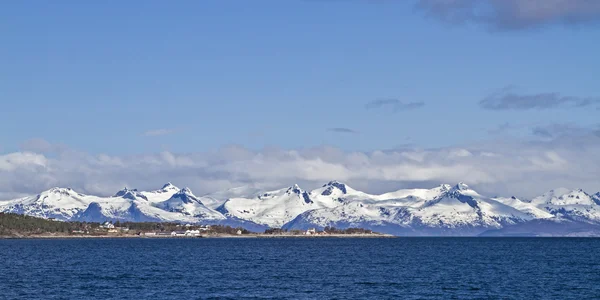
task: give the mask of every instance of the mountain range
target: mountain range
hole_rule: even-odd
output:
[[[197,197],[189,188],[181,189],[169,183],[154,191],[141,191],[126,188],[109,197],[103,197],[81,194],[69,188],[52,188],[37,195],[0,202],[0,212],[8,212],[67,221],[93,221],[172,222],[214,224],[241,226],[254,231],[261,231],[267,228],[300,229],[334,227],[338,228],[359,227],[396,235],[455,236],[502,236],[509,235],[532,236],[600,236],[600,192],[592,195],[581,190],[555,189],[535,198],[526,200],[513,197],[489,197],[482,195],[463,183],[452,185],[445,184],[429,189],[404,189],[378,195],[370,194],[356,190],[339,181],[331,181],[312,191],[305,191],[297,185],[277,190],[264,192],[252,187],[241,187]]]

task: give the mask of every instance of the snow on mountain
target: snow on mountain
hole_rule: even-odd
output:
[[[181,190],[169,183],[164,185],[161,189],[148,192],[125,188],[119,191],[113,197],[101,197],[85,195],[66,188],[53,188],[38,195],[4,202],[0,204],[0,211],[23,214],[39,217],[68,221],[89,221],[102,222],[108,220],[112,220],[140,222],[149,221],[158,222],[162,221],[181,222],[199,222],[209,220],[221,220],[226,218],[219,213],[205,206],[187,189]]]
[[[419,217],[423,222],[429,226],[434,226],[437,224],[443,224],[449,227],[477,226],[488,227],[500,227],[506,224],[511,224],[532,219],[532,217],[517,209],[481,195],[476,192],[463,183],[459,183],[433,200],[429,200],[413,214]]]
[[[163,221],[178,222],[196,222],[199,220],[191,216],[173,211],[168,211],[155,206],[157,202],[153,202],[174,194],[173,192],[174,186],[167,184],[160,190],[148,192],[140,192],[136,190],[131,190],[126,188],[116,193],[113,197],[97,198],[92,202],[81,212],[73,216],[72,220],[87,221],[101,221],[108,220],[117,221],[144,222],[159,222]]]
[[[161,202],[167,200],[173,196],[176,193],[180,191],[180,189],[172,184],[173,183],[167,182],[169,183],[164,184],[162,188],[157,190],[146,192],[148,191],[138,192],[142,195],[150,202],[153,203]]]
[[[212,219],[213,220],[221,220],[226,218],[222,214],[205,206],[192,192],[189,188],[184,188],[176,193],[169,199],[159,203],[155,203],[154,206],[166,211],[180,213],[184,215],[204,220]]]
[[[239,187],[233,188],[226,190],[217,192],[209,194],[199,197],[199,200],[206,206],[212,209],[216,209],[224,203],[229,199],[234,198],[253,198],[259,195],[262,191],[256,187],[250,186],[243,186]]]
[[[148,201],[148,198],[142,193],[138,192],[138,190],[136,189],[131,190],[127,188],[124,188],[124,189],[117,192],[113,197],[118,197],[132,200],[139,199],[143,199],[147,201]]]
[[[312,209],[323,208],[311,198],[309,193],[301,189],[297,184],[288,188],[267,192],[259,195],[253,198],[231,198],[216,209],[225,215],[266,225],[273,227],[280,227],[294,218],[301,213]]]
[[[544,210],[557,217],[571,220],[596,223],[600,223],[600,205],[598,205],[598,199],[588,194],[581,189],[575,190],[571,190],[563,188],[559,188],[548,192],[531,200],[531,203],[540,209]]]
[[[577,190],[571,190],[564,188],[560,188],[558,189],[552,190],[542,195],[531,200],[531,204],[532,203],[538,206],[551,205],[555,206],[576,205],[594,205],[595,203],[590,195],[586,193],[581,189]]]
[[[179,214],[167,212],[151,206],[147,201],[117,197],[111,197],[109,198],[104,198],[98,201],[93,202],[83,211],[79,215],[74,216],[73,220],[86,221],[94,221],[96,222],[109,220],[116,221],[147,222],[174,221],[192,221],[192,218],[185,218]]]
[[[492,199],[501,203],[519,210],[535,218],[551,218],[555,216],[545,210],[539,208],[535,205],[529,202],[525,202],[513,196],[509,198],[501,197],[494,198]]]
[[[355,190],[345,184],[338,181],[331,181],[321,187],[314,190],[310,192],[310,196],[316,199],[321,198],[325,201],[325,199],[331,199],[363,197],[371,197],[371,195]]]
[[[431,189],[404,189],[393,192],[383,194],[375,196],[375,199],[384,200],[395,199],[399,199],[406,198],[411,196],[419,198],[425,200],[432,200],[438,197],[442,194],[450,190],[452,186],[447,184],[443,184],[438,187]]]
[[[0,208],[2,212],[16,213],[45,218],[53,218],[59,220],[69,220],[75,215],[86,208],[92,202],[100,197],[89,196],[78,193],[69,188],[52,188],[37,195],[23,198],[6,202]]]
[[[414,230],[425,232],[431,231],[441,235],[445,231],[450,231],[455,234],[461,230],[476,231],[480,232],[487,228],[499,228],[507,224],[513,224],[532,219],[532,217],[514,208],[480,195],[464,184],[461,183],[453,187],[445,185],[429,190],[403,190],[374,197],[346,202],[336,207],[306,211],[283,227],[288,229],[331,226],[336,227],[362,227],[373,228],[392,233]],[[394,195],[403,198],[393,199]]]

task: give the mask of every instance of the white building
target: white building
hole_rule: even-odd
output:
[[[186,236],[198,236],[200,235],[200,231],[198,230],[187,230],[185,233]]]
[[[109,229],[114,229],[115,227],[112,223],[108,222],[103,223],[100,227],[102,228]]]

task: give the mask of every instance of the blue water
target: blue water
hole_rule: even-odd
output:
[[[490,238],[399,238],[395,239],[75,239],[53,240],[0,240],[0,299],[242,299],[246,298],[305,299],[387,299],[391,298],[410,299],[589,299],[600,296],[600,239]]]

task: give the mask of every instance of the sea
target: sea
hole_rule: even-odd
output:
[[[0,239],[0,299],[286,299],[600,299],[600,239],[588,238],[401,238],[182,238],[146,239],[142,238],[60,239]]]

